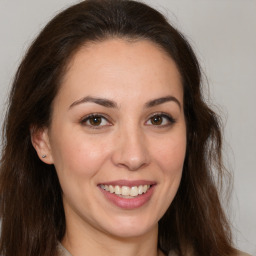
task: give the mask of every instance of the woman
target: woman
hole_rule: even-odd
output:
[[[142,3],[124,0],[88,0],[73,6],[59,14],[45,27],[28,51],[17,72],[10,96],[10,103],[4,126],[4,146],[1,163],[1,210],[2,226],[0,248],[1,255],[9,256],[62,255],[206,255],[242,255],[233,248],[229,224],[221,207],[214,178],[215,170],[221,179],[223,172],[221,153],[221,136],[218,118],[203,100],[201,93],[201,81],[199,64],[191,48],[182,35],[169,24],[161,14]]]

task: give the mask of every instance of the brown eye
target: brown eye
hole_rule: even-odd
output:
[[[155,125],[161,125],[163,122],[163,117],[158,115],[154,116],[150,118],[152,124]]]
[[[159,114],[155,114],[150,117],[146,123],[146,125],[157,126],[161,127],[165,127],[170,126],[176,122],[176,121],[173,117],[168,114],[161,113]]]
[[[88,119],[88,120],[90,124],[90,125],[95,126],[99,126],[102,122],[102,117],[98,116],[93,116]]]
[[[110,126],[111,124],[104,116],[100,115],[97,115],[94,114],[90,115],[86,117],[82,120],[81,119],[81,124],[85,126],[87,126],[93,128],[101,128],[106,126]]]

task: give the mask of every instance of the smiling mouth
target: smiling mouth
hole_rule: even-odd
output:
[[[101,188],[106,191],[112,194],[114,194],[120,197],[125,198],[133,198],[146,193],[150,189],[152,185],[143,185],[128,187],[130,186],[121,186],[115,185],[117,186],[111,185],[105,185],[101,184],[100,187]]]

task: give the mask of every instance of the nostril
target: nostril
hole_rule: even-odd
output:
[[[114,164],[122,168],[127,168],[128,170],[135,171],[140,169],[143,168],[149,164],[149,160],[143,155],[139,156],[136,156],[122,155],[120,152],[118,157],[117,154],[114,159]]]
[[[122,131],[122,136],[119,136],[118,140],[116,142],[115,149],[113,152],[113,156],[112,156],[114,164],[117,166],[133,171],[143,168],[149,164],[150,160],[149,153],[147,149],[146,141],[144,139],[143,134],[141,134],[137,127],[134,126],[134,128],[128,131],[128,127],[125,131]]]

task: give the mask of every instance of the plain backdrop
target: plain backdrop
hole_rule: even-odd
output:
[[[209,98],[223,118],[225,126],[225,154],[226,164],[234,174],[234,193],[230,215],[234,233],[236,246],[242,250],[256,256],[256,140],[256,120],[255,116],[256,102],[256,0],[149,0],[144,2],[151,4],[167,16],[173,25],[183,32],[195,50],[208,80],[210,96]],[[44,25],[58,12],[68,6],[79,1],[65,0],[0,0],[0,102],[1,124],[8,94],[14,74],[21,59],[28,46]]]

